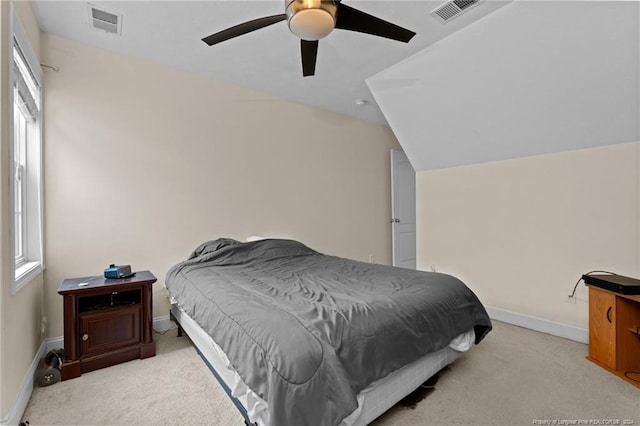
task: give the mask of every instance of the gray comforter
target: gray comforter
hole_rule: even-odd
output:
[[[174,266],[167,274],[166,285],[178,303],[221,347],[245,383],[268,403],[273,425],[336,425],[357,407],[356,395],[371,383],[433,351],[443,348],[457,335],[474,328],[477,344],[491,330],[491,323],[486,311],[473,292],[453,276],[364,263],[321,254],[296,241],[286,240],[267,240],[245,243],[229,239],[219,239],[202,244],[186,260]]]

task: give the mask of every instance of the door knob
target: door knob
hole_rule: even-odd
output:
[[[84,334],[82,337],[83,342],[84,341],[87,341],[89,337],[88,334]]]
[[[394,218],[390,220],[390,223],[400,223],[400,219],[396,218]]]

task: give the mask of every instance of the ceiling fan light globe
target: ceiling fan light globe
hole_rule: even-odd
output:
[[[328,12],[323,9],[317,8],[305,9],[297,11],[294,15],[290,17],[288,22],[291,32],[303,40],[311,41],[315,41],[323,38],[330,34],[334,29],[335,23],[334,17]]]

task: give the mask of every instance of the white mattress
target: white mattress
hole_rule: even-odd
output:
[[[461,353],[467,350],[472,346],[475,339],[475,331],[471,330],[455,338],[449,346],[428,355],[400,369],[373,383],[358,394],[358,408],[343,420],[339,426],[361,426],[369,423],[386,411],[407,395],[416,389],[429,378],[456,359]],[[232,395],[239,400],[246,410],[251,421],[263,426],[271,426],[267,403],[244,384],[237,372],[231,366],[227,356],[222,350],[204,330],[176,304],[172,303],[170,310],[200,352],[214,368],[220,377],[231,391]]]

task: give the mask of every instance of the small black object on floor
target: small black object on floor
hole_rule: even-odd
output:
[[[439,378],[440,374],[445,372],[449,367],[445,367],[426,381],[419,387],[414,391],[405,397],[397,403],[399,406],[411,409],[415,409],[418,403],[423,400],[427,397],[435,390],[435,386]]]

